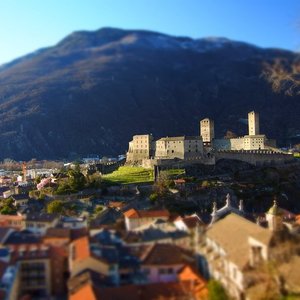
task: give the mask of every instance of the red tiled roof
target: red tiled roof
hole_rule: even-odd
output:
[[[179,218],[177,219],[180,220],[180,218],[189,229],[195,228],[198,225],[203,225],[204,223],[200,221],[200,219],[196,216],[187,216],[189,217]]]
[[[175,182],[173,183],[178,184],[182,184],[186,182],[184,179],[177,179],[173,181]]]
[[[185,264],[189,262],[193,261],[193,259],[190,252],[179,247],[175,245],[169,244],[154,244],[141,257],[143,266],[144,265],[170,265]]]
[[[109,207],[114,208],[122,208],[124,205],[124,203],[119,201],[110,201],[108,205]]]
[[[83,237],[78,239],[73,242],[73,248],[72,248],[74,252],[72,254],[72,259],[75,261],[83,260],[91,256],[89,240],[88,237]]]
[[[157,283],[144,285],[129,285],[116,287],[98,288],[89,284],[87,284],[74,293],[69,296],[69,300],[83,300],[81,299],[90,300],[122,300],[126,299],[135,300],[145,300],[162,299],[166,300],[183,299],[187,298],[193,300],[202,300],[207,299],[207,294],[202,295],[196,290],[194,285],[187,281],[182,282]]]
[[[125,212],[124,211],[124,216],[128,218],[169,218],[170,215],[168,211],[166,210],[139,210],[131,209]]]

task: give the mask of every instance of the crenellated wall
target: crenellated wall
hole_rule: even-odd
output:
[[[235,150],[237,151],[231,150],[220,150],[215,153],[216,162],[221,159],[225,159],[238,160],[242,161],[247,162],[253,165],[267,165],[282,164],[293,161],[294,159],[293,155],[280,152],[276,152],[269,150]]]

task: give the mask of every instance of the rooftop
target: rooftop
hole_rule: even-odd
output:
[[[44,222],[46,223],[51,222],[52,222],[60,216],[56,214],[40,213],[30,213],[26,215],[25,218],[26,222],[27,221]]]
[[[131,219],[136,218],[169,218],[169,212],[166,210],[139,210],[131,209],[125,212],[124,211],[124,216]]]
[[[201,137],[199,136],[179,136],[177,137],[164,137],[159,139],[158,141],[176,141],[193,140],[201,140]]]
[[[169,244],[154,244],[143,254],[141,258],[143,266],[144,265],[171,265],[184,264],[192,262],[194,260],[190,252],[179,247],[175,245]]]
[[[248,237],[251,237],[257,240],[266,245],[268,245],[272,237],[272,232],[236,214],[232,213],[222,219],[213,224],[207,231],[207,237],[211,240],[215,241],[220,247],[224,249],[228,258],[234,263],[241,268],[245,266],[248,262],[249,256],[244,254],[249,252],[249,248]]]
[[[144,300],[163,299],[168,300],[181,299],[185,299],[188,297],[189,300],[199,299],[197,300],[206,299],[207,294],[200,295],[198,291],[196,286],[188,281],[181,282],[157,283],[152,284],[140,285],[127,285],[116,287],[100,288],[90,284],[86,284],[80,289],[76,292],[70,295],[69,300],[95,299],[100,300],[122,300],[126,298],[126,296],[131,300]]]

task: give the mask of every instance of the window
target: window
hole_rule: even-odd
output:
[[[160,275],[166,274],[166,270],[164,269],[159,269],[158,272]]]

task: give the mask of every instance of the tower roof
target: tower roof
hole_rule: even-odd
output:
[[[273,206],[269,209],[267,213],[271,215],[275,215],[280,216],[283,214],[283,210],[282,209],[278,207],[277,202],[275,199],[274,202]]]

